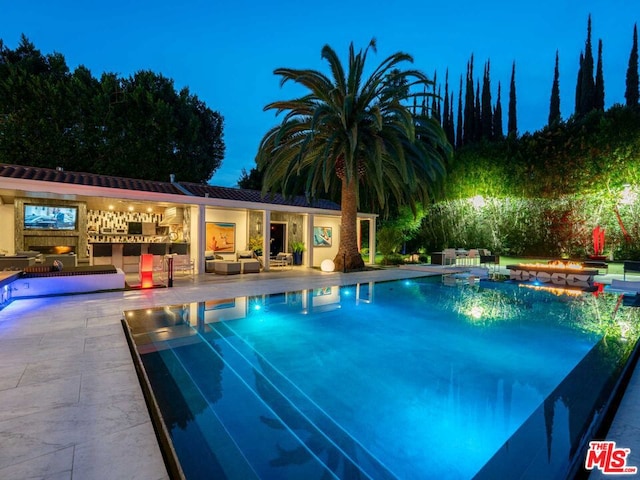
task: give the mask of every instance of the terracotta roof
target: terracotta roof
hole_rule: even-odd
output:
[[[27,166],[0,164],[0,177],[28,180],[32,180],[99,187],[113,188],[169,194],[176,194],[183,195],[183,192],[177,187],[169,182],[161,182],[102,175],[88,173],[67,171],[55,169]]]
[[[331,210],[340,210],[339,204],[325,200],[317,200],[310,204],[304,196],[298,196],[286,199],[280,194],[262,196],[260,191],[235,188],[211,186],[212,185],[183,182],[176,183],[144,180],[95,174],[91,173],[75,172],[46,168],[5,164],[0,164],[0,177],[9,178],[90,186],[179,195],[205,197],[246,202],[296,206],[317,208]]]
[[[340,206],[334,202],[320,199],[310,203],[304,196],[298,196],[286,198],[279,194],[268,194],[263,197],[260,191],[244,189],[213,186],[212,185],[180,182],[180,185],[195,196],[250,202],[307,207],[331,210],[340,210]]]

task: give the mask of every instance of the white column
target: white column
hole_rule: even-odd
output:
[[[197,211],[197,227],[196,242],[197,250],[195,256],[192,248],[191,254],[192,258],[195,257],[196,273],[205,273],[205,257],[204,253],[206,248],[206,207],[203,205],[199,205]],[[193,235],[192,237],[192,243],[193,241]]]
[[[263,213],[262,223],[263,227],[263,267],[264,271],[269,271],[270,245],[271,241],[270,232],[270,210],[264,210]]]
[[[375,258],[377,246],[376,245],[376,222],[378,218],[374,217],[370,219],[369,234],[369,264],[374,266],[375,262]]]
[[[314,214],[309,214],[305,216],[303,238],[306,245],[306,259],[304,263],[309,267],[313,267],[314,258],[313,237]]]

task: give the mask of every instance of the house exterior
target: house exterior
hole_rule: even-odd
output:
[[[285,198],[280,195],[263,196],[257,191],[175,181],[174,175],[168,182],[160,182],[18,165],[0,164],[0,223],[6,227],[0,236],[0,252],[11,255],[24,251],[35,250],[45,253],[74,252],[79,264],[111,263],[127,272],[137,271],[137,257],[144,253],[174,253],[189,255],[194,264],[196,273],[204,273],[205,251],[226,259],[236,259],[237,252],[251,249],[272,256],[280,252],[291,252],[292,242],[304,242],[303,265],[317,267],[326,259],[334,259],[338,249],[341,217],[339,205],[322,199],[311,204],[303,197]],[[367,263],[374,263],[376,214],[358,214],[358,231],[367,235],[371,252]],[[264,262],[265,268],[269,269],[269,262]]]

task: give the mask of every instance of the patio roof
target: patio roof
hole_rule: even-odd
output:
[[[60,169],[4,164],[0,164],[0,178],[5,178],[24,181],[38,181],[87,187],[108,188],[137,192],[143,192],[155,194],[177,195],[184,198],[184,203],[189,203],[189,197],[208,198],[255,204],[259,203],[266,204],[339,211],[341,207],[334,202],[320,199],[310,202],[303,196],[297,196],[286,198],[279,194],[270,194],[263,196],[260,191],[186,182],[170,182],[154,181],[96,174],[92,173],[67,171]]]
[[[195,196],[261,203],[296,206],[301,207],[310,207],[331,210],[340,210],[340,206],[334,202],[326,200],[320,199],[310,202],[303,196],[297,196],[286,198],[280,194],[268,194],[263,197],[261,192],[256,190],[240,189],[234,188],[213,186],[205,184],[201,184],[180,182],[180,185]]]

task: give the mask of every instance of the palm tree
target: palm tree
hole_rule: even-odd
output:
[[[263,110],[276,110],[276,114],[285,113],[282,123],[269,130],[261,141],[256,159],[258,167],[264,172],[263,193],[279,191],[285,194],[299,190],[301,185],[311,201],[320,192],[335,198],[340,194],[342,219],[338,251],[334,261],[337,270],[351,270],[365,267],[357,245],[357,210],[362,200],[373,201],[383,209],[390,199],[413,206],[429,200],[434,184],[444,176],[446,164],[451,154],[451,148],[439,123],[426,115],[411,115],[411,99],[430,95],[426,86],[433,83],[419,70],[400,70],[397,65],[414,60],[407,54],[398,52],[383,60],[368,78],[363,77],[368,49],[377,50],[373,39],[364,51],[355,52],[350,44],[348,69],[346,73],[335,51],[327,45],[322,49],[321,57],[329,63],[331,78],[316,70],[279,68],[273,72],[281,77],[281,86],[290,81],[298,83],[310,91],[301,97],[267,104]]]

